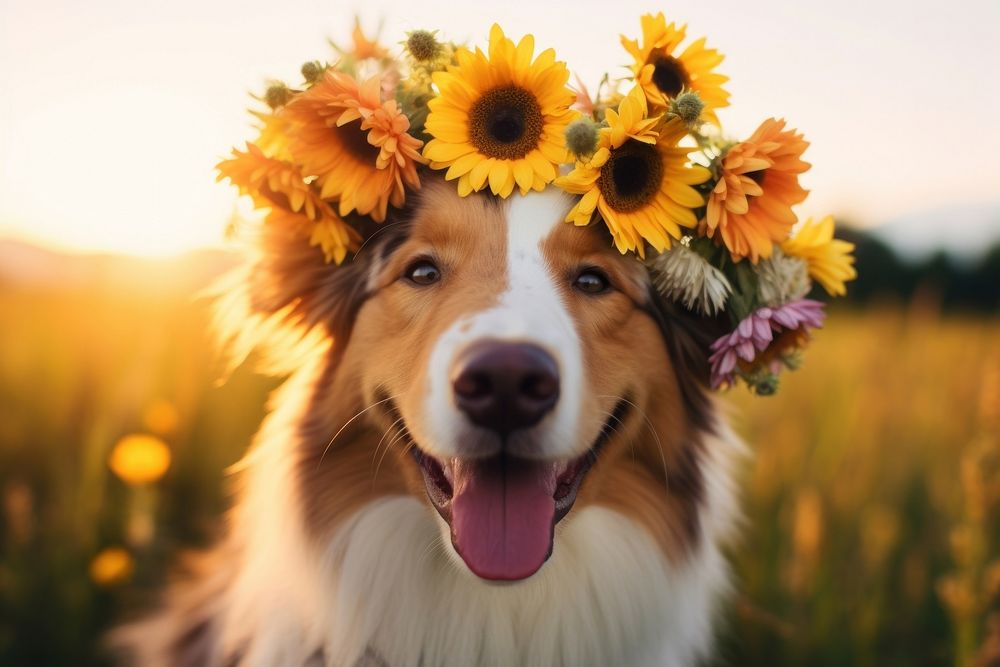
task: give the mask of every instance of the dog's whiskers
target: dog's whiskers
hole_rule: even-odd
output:
[[[642,417],[648,430],[653,437],[661,460],[665,486],[669,489],[669,477],[668,470],[661,440],[650,419],[644,410],[632,401],[623,396],[616,396],[604,395],[599,398],[607,398],[623,402],[635,409]]]
[[[366,407],[351,417],[348,421],[343,424],[326,445],[320,458],[317,464],[317,469],[322,463],[326,454],[335,441],[348,426],[365,413],[374,408],[380,405],[398,398],[397,396],[391,396],[374,403]]]
[[[382,445],[385,441],[389,434],[398,424],[403,421],[403,417],[401,416],[391,424],[389,426],[385,431],[374,449],[371,462],[374,466],[377,457]]]
[[[375,482],[382,463],[386,455],[395,443],[399,442],[402,439],[409,436],[409,432],[404,423],[404,425],[394,437],[388,442],[383,450],[382,454],[379,458],[373,476],[372,480],[373,486]]]
[[[385,232],[389,228],[403,224],[404,221],[397,221],[382,225],[365,240],[354,254],[351,261],[356,261],[361,252],[365,249],[366,246],[381,234]]]
[[[438,531],[435,531],[434,539],[428,541],[417,555],[416,560],[418,567],[422,566],[425,560],[429,559],[432,555],[436,554],[442,557],[447,557],[447,547],[442,537]]]
[[[606,417],[610,420],[613,420],[623,427],[625,425],[624,421],[613,412],[605,412]],[[632,456],[633,464],[635,461],[635,445],[634,438],[628,438],[628,445]],[[622,433],[616,426],[610,426],[611,433],[620,434]]]

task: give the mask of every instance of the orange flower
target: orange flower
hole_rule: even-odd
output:
[[[263,153],[269,157],[287,161],[292,158],[288,149],[288,141],[289,123],[282,117],[270,112],[266,113],[251,111],[250,113],[261,122],[257,139],[253,142]]]
[[[252,197],[255,207],[268,210],[267,222],[301,224],[309,234],[311,244],[320,246],[328,262],[341,263],[349,250],[355,250],[360,246],[361,236],[337,215],[328,203],[324,201],[313,185],[305,180],[300,169],[291,163],[266,156],[255,144],[247,143],[247,152],[233,151],[233,157],[218,164],[219,180],[227,178],[238,187],[240,193]]]
[[[799,185],[799,175],[811,167],[800,158],[809,144],[795,130],[785,130],[784,120],[767,119],[749,139],[733,146],[722,160],[720,177],[709,198],[705,222],[707,235],[713,239],[718,234],[735,259],[749,257],[752,263],[771,256],[773,245],[787,239],[797,218],[791,207],[806,199],[807,191]]]
[[[355,17],[355,22],[352,34],[353,49],[349,54],[358,60],[371,59],[383,59],[391,57],[389,51],[378,42],[378,37],[368,38],[362,30],[359,17]]]
[[[339,201],[339,214],[343,216],[355,210],[380,222],[385,219],[388,203],[400,208],[405,200],[405,187],[420,188],[415,165],[424,161],[420,154],[422,142],[408,134],[409,122],[394,100],[381,101],[381,79],[376,75],[360,85],[353,77],[342,72],[328,71],[324,78],[285,107],[281,114],[293,124],[289,146],[294,162],[301,165],[306,176],[316,176],[321,198]]]
[[[247,142],[245,153],[233,148],[232,157],[219,163],[216,167],[219,173],[217,180],[229,179],[238,189],[241,194],[251,197],[257,209],[282,208],[297,212],[305,208],[305,215],[311,219],[316,217],[318,198],[297,169],[288,162],[267,156],[258,145]]]

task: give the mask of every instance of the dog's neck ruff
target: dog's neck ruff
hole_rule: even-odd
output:
[[[719,546],[730,537],[735,511],[729,476],[729,462],[740,446],[729,432],[707,437],[704,464],[707,494],[699,515],[701,538],[682,562],[674,562],[654,543],[647,531],[622,514],[600,506],[584,507],[557,528],[556,547],[549,562],[532,578],[512,585],[495,585],[476,578],[455,561],[442,536],[439,518],[424,504],[409,496],[389,496],[367,503],[320,545],[307,539],[294,492],[294,472],[288,458],[289,441],[276,438],[289,422],[277,411],[265,425],[259,447],[249,458],[247,496],[238,519],[247,536],[235,580],[219,616],[219,656],[240,655],[240,666],[303,665],[422,667],[521,665],[527,667],[682,666],[695,664],[709,650],[716,604],[728,587],[728,568]],[[295,392],[302,379],[294,377],[286,391]]]
[[[558,534],[558,546],[549,562],[530,580],[509,586],[492,585],[459,570],[446,554],[434,518],[414,499],[398,498],[376,502],[362,510],[331,544],[328,574],[332,592],[328,612],[336,633],[328,637],[327,659],[330,664],[356,664],[376,657],[391,667],[508,664],[531,666],[689,665],[708,650],[714,604],[726,580],[726,565],[716,546],[703,543],[683,566],[671,566],[643,529],[616,512],[598,507],[585,508]]]

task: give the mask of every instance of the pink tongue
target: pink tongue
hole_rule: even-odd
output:
[[[480,462],[456,461],[453,469],[452,538],[456,549],[470,569],[479,577],[492,580],[519,580],[531,576],[543,565],[551,550],[554,512],[554,497],[557,477],[552,464],[507,459],[503,461]]]

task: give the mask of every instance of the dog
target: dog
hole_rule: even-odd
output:
[[[338,667],[615,666],[694,666],[710,655],[721,604],[730,586],[724,549],[733,536],[737,513],[730,477],[740,447],[709,394],[706,357],[712,323],[665,300],[653,289],[644,263],[613,248],[605,225],[578,227],[562,222],[573,201],[555,188],[504,199],[481,193],[462,197],[439,176],[427,176],[421,191],[370,233],[358,253],[342,266],[328,265],[296,228],[265,224],[256,256],[231,292],[224,310],[233,347],[266,346],[290,377],[270,400],[270,413],[238,471],[239,489],[223,540],[166,593],[158,612],[116,633],[127,663],[147,666],[334,666]]]

